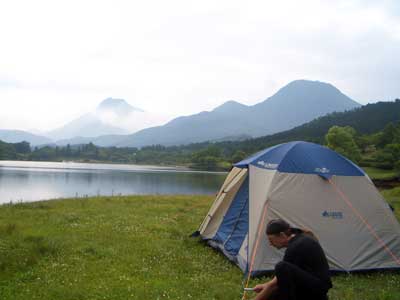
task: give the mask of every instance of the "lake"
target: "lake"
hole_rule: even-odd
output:
[[[192,171],[185,168],[179,168],[152,166],[124,165],[110,164],[96,164],[65,162],[37,162],[15,161],[0,161],[0,203],[19,202],[26,202],[59,198],[81,197],[101,195],[163,194],[215,194],[225,179],[226,173]]]

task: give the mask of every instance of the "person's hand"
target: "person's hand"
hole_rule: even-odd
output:
[[[254,287],[254,292],[259,293],[265,288],[266,284],[259,284]]]

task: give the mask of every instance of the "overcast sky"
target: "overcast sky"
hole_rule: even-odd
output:
[[[400,1],[278,1],[206,1],[175,0],[143,1],[56,1],[13,1],[0,1],[0,129],[52,129],[86,112],[93,110],[102,99],[109,97],[119,97],[146,111],[174,116],[191,114],[206,110],[210,110],[228,100],[234,100],[251,105],[264,100],[290,81],[298,79],[318,80],[331,83],[359,103],[393,100],[400,97]]]

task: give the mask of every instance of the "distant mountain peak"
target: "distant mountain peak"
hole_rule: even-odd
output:
[[[335,87],[335,86],[329,83],[321,81],[316,80],[298,79],[300,80],[295,80],[288,83],[286,86],[282,87],[282,89],[289,88],[295,88],[297,89],[317,87],[331,89],[338,91],[340,90]]]
[[[329,83],[302,79],[300,80],[296,80],[289,83],[278,90],[275,94],[259,105],[263,105],[266,102],[274,101],[278,106],[278,103],[282,104],[283,102],[287,105],[295,105],[300,102],[306,105],[315,106],[313,105],[321,106],[321,109],[327,111],[334,111],[338,108],[342,107],[343,110],[350,109],[361,105],[344,94],[337,88]],[[325,109],[322,107],[325,106]]]
[[[233,100],[230,100],[226,102],[219,106],[214,109],[213,108],[213,112],[233,112],[247,107],[247,106],[238,102]]]
[[[294,90],[298,93],[304,90],[305,89],[308,93],[310,89],[319,90],[332,91],[341,93],[340,90],[333,85],[332,84],[320,81],[317,81],[302,79],[298,80],[295,80],[290,82],[286,85],[281,88],[278,92],[288,92]]]
[[[135,132],[151,125],[160,123],[161,117],[144,111],[140,109],[132,106],[124,99],[109,97],[100,102],[94,111],[86,113],[62,126],[47,133],[56,141],[64,140],[77,141],[88,140],[104,135],[120,135]],[[78,136],[80,138],[73,139]]]
[[[109,97],[105,99],[97,106],[97,111],[112,111],[118,113],[124,112],[124,114],[134,112],[132,111],[144,112],[142,109],[131,106],[126,100],[118,98],[115,98]]]

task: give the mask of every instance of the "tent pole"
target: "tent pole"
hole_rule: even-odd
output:
[[[248,271],[247,279],[246,281],[245,288],[247,288],[249,284],[250,279],[253,269],[254,262],[258,248],[260,239],[261,239],[263,233],[262,231],[264,227],[268,204],[268,199],[267,199],[264,206],[262,217],[259,223],[257,233],[257,237],[256,242],[254,247],[250,264],[250,268]],[[243,295],[242,300],[247,299],[247,290],[246,292],[245,290]],[[250,246],[248,243],[248,247]]]

